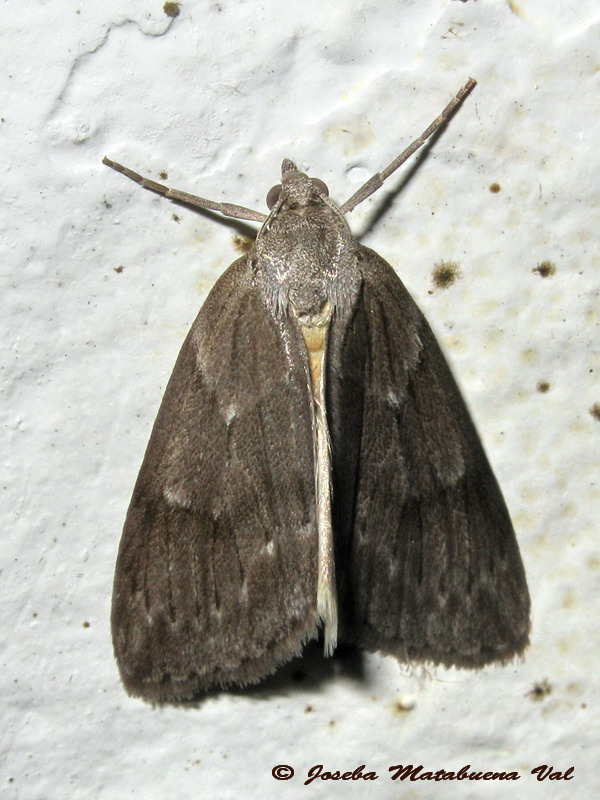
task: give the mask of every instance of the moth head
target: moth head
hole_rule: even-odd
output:
[[[289,206],[306,206],[320,198],[329,196],[328,188],[324,182],[316,178],[310,178],[304,173],[298,170],[295,164],[290,159],[284,159],[282,163],[282,183],[271,188],[266,197],[266,203],[269,209],[273,209],[280,200],[285,200]]]

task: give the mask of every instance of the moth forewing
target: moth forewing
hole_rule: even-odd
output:
[[[327,417],[325,386],[327,342],[332,312],[331,304],[326,301],[320,313],[310,318],[305,317],[300,323],[308,357],[314,414],[315,487],[317,505],[318,555],[317,611],[324,628],[324,650],[326,655],[331,655],[336,648],[338,632],[338,614],[335,572],[334,537],[331,513],[332,486],[331,477],[331,447]]]

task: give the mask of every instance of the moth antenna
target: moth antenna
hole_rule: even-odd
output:
[[[440,114],[419,137],[415,140],[395,159],[382,171],[375,174],[348,199],[344,204],[339,207],[342,213],[348,213],[382,186],[385,180],[394,172],[440,128],[449,120],[457,108],[476,85],[476,80],[470,78]]]
[[[102,163],[127,177],[140,185],[144,188],[171,199],[185,203],[191,206],[218,212],[228,217],[254,221],[262,223],[266,220],[267,215],[242,206],[226,203],[219,203],[169,187],[142,176],[130,169],[104,156]]]

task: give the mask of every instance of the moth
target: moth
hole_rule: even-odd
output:
[[[306,641],[322,636],[327,656],[343,641],[409,662],[477,669],[491,662],[505,663],[526,648],[529,630],[529,599],[524,570],[507,508],[457,385],[426,320],[389,264],[353,237],[345,217],[447,121],[476,83],[470,79],[430,127],[381,173],[377,174],[339,208],[329,197],[325,184],[304,174],[288,158],[282,162],[281,183],[268,193],[268,216],[236,205],[216,203],[158,184],[106,158],[103,162],[145,187],[175,200],[262,224],[251,250],[231,265],[210,292],[183,345],[160,407],[130,504],[117,558],[112,607],[114,652],[126,691],[152,701],[182,701],[210,688],[256,683],[301,652]]]

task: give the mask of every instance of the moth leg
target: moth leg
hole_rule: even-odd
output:
[[[104,156],[102,163],[127,177],[140,185],[144,188],[171,199],[180,201],[192,206],[219,212],[225,216],[260,222],[264,222],[267,218],[265,214],[234,204],[214,202],[204,198],[171,188],[142,176],[130,169]]]

